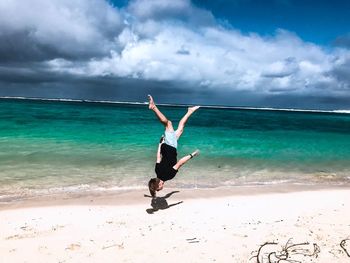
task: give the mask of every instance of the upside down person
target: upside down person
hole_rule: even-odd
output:
[[[199,149],[190,154],[185,156],[178,161],[177,160],[177,142],[184,130],[185,125],[188,119],[200,106],[189,107],[187,112],[182,118],[179,123],[177,130],[174,130],[173,126],[171,121],[166,118],[160,111],[155,104],[152,96],[148,95],[149,101],[149,109],[153,111],[165,128],[164,136],[161,137],[157,152],[157,158],[155,168],[156,178],[151,178],[148,184],[150,193],[154,198],[156,195],[156,191],[163,190],[164,182],[174,178],[180,168],[188,161],[199,154]]]

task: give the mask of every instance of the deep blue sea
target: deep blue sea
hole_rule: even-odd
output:
[[[146,104],[123,104],[2,99],[0,99],[0,201],[19,198],[65,192],[110,191],[129,189],[144,188],[150,178],[155,176],[154,171],[158,141],[163,132],[163,127]],[[179,157],[187,154],[198,148],[202,154],[185,165],[168,185],[185,188],[272,184],[346,184],[350,182],[350,114],[248,109],[210,108],[202,107],[191,117],[179,142],[178,153]],[[159,106],[160,110],[173,121],[174,127],[188,108],[177,106]]]

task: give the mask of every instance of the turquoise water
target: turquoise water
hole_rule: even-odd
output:
[[[103,190],[103,191],[145,187],[148,179],[154,176],[154,165],[159,138],[163,131],[163,127],[146,105],[114,104],[20,100],[2,100],[0,102],[0,198],[19,197],[60,192]],[[342,184],[350,182],[350,114],[230,109],[201,108],[191,117],[179,142],[178,152],[179,157],[199,148],[202,154],[184,166],[170,185],[178,187],[210,187],[252,184],[297,183],[329,183]],[[176,125],[186,111],[186,107],[170,107],[160,106],[161,111]]]

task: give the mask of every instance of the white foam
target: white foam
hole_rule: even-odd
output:
[[[121,191],[134,190],[138,190],[145,189],[145,186],[137,185],[132,185],[130,186],[120,186],[106,187],[102,187],[100,186],[93,189],[93,191]]]
[[[35,194],[44,194],[65,193],[70,193],[89,192],[94,192],[117,191],[138,190],[146,188],[145,187],[145,186],[140,185],[122,186],[115,186],[107,187],[96,185],[82,184],[78,184],[80,185],[76,185],[57,187],[53,187],[45,189],[36,189],[29,192],[31,192]]]
[[[337,113],[339,113],[350,114],[350,110],[335,110],[332,112]]]

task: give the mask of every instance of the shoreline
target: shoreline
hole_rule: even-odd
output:
[[[108,205],[112,206],[133,205],[138,205],[146,203],[150,199],[148,188],[139,189],[116,191],[90,191],[75,193],[61,193],[48,195],[34,196],[22,199],[7,201],[9,202],[0,202],[0,211],[15,209],[38,207],[58,206],[67,205]],[[203,188],[181,188],[169,187],[157,193],[157,197],[162,197],[167,194],[172,192],[176,192],[176,196],[184,200],[201,199],[210,199],[239,196],[251,196],[271,194],[282,194],[304,192],[327,191],[350,190],[350,185],[346,184],[339,185],[321,184],[316,185],[294,184],[276,184],[274,185],[244,185],[223,187]]]

